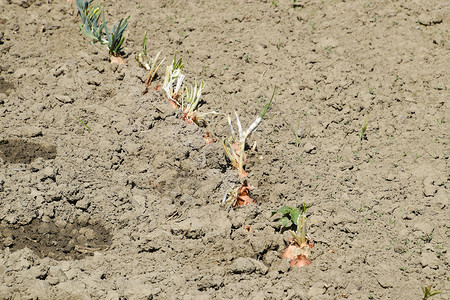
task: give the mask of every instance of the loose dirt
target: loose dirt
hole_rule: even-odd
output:
[[[110,64],[106,47],[91,43],[80,31],[74,1],[0,0],[0,299],[421,299],[421,287],[430,285],[443,292],[431,299],[449,298],[449,180],[449,134],[450,6],[448,1],[293,1],[284,0],[264,1],[147,1],[105,2],[106,17],[110,25],[124,17],[131,16],[125,39],[127,65]],[[225,116],[238,112],[244,127],[250,126],[277,86],[272,108],[250,141],[246,169],[254,204],[229,210],[221,204],[224,194],[242,182],[226,159],[220,141],[231,133]],[[166,65],[176,52],[183,60],[187,84],[203,79],[206,83],[199,112],[216,111],[206,129],[184,123],[166,99],[161,86]],[[308,230],[313,243],[310,266],[292,269],[281,257],[289,241],[289,232],[283,232],[270,213],[284,205],[297,206],[304,202],[312,207],[308,209]],[[149,55],[167,57],[148,93],[143,96],[147,74],[134,60],[147,30]],[[207,130],[216,142],[208,145],[203,137]],[[361,141],[359,134],[368,115],[367,131]]]

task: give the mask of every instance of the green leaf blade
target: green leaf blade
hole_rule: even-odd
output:
[[[292,226],[293,223],[291,221],[288,217],[283,217],[278,220],[278,223],[284,227],[288,228]]]

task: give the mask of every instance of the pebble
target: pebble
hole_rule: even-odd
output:
[[[396,177],[393,173],[390,173],[386,175],[385,178],[386,181],[393,181],[397,178]]]
[[[80,209],[84,211],[87,210],[90,205],[90,201],[87,199],[84,198],[76,202],[75,207]]]
[[[65,228],[65,227],[67,224],[67,222],[61,219],[57,219],[55,222],[56,227],[61,228]]]
[[[56,177],[54,168],[48,166],[44,168],[44,169],[40,171],[41,181],[43,181],[48,178],[55,180],[55,176]]]
[[[438,14],[435,13],[433,14],[426,12],[422,12],[418,17],[418,23],[425,26],[432,26],[432,25],[441,23],[443,20],[442,16]]]
[[[309,289],[308,294],[307,293],[308,298],[316,297],[324,294],[325,292],[325,284],[322,282],[317,282]]]
[[[305,144],[303,148],[305,153],[311,154],[315,154],[317,152],[316,150],[316,146],[315,146],[309,142]]]
[[[19,68],[19,69],[15,71],[13,75],[16,79],[20,79],[26,75],[27,73],[27,69],[23,68]]]
[[[62,103],[66,104],[70,104],[74,102],[74,99],[68,96],[62,95],[55,95],[55,99],[61,102]]]
[[[268,267],[263,264],[262,262],[255,259],[249,258],[240,257],[233,261],[231,265],[231,271],[236,274],[240,274],[244,273],[246,274],[250,274],[254,272],[264,275],[268,272]]]
[[[432,269],[438,269],[440,264],[441,264],[440,260],[436,257],[435,253],[428,251],[424,251],[421,256],[420,261],[422,267],[429,267]]]
[[[256,300],[262,300],[266,299],[266,295],[265,295],[264,291],[258,291],[256,292],[251,295],[251,299]]]
[[[39,127],[29,126],[24,126],[22,129],[21,135],[24,137],[31,137],[31,138],[35,137],[42,136],[42,131]]]
[[[387,276],[387,274],[379,274],[381,275],[377,275],[376,278],[380,286],[384,288],[391,288],[393,287],[393,283],[394,281],[392,277],[391,276]]]
[[[157,229],[146,235],[140,237],[138,248],[139,248],[138,252],[154,252],[170,244],[171,237],[169,233],[161,229]]]
[[[433,226],[431,224],[424,222],[418,222],[414,224],[414,228],[422,232],[422,234],[429,234],[433,232]]]
[[[45,279],[48,273],[49,269],[49,267],[45,265],[40,265],[38,266],[34,266],[30,268],[27,272],[30,277],[40,279]]]
[[[425,178],[423,184],[424,188],[423,189],[423,193],[425,197],[433,197],[437,191],[436,185],[435,187],[433,184],[434,183],[433,181],[430,177],[426,177],[428,178]]]
[[[137,155],[142,148],[142,145],[135,143],[131,142],[127,142],[122,145],[122,149],[129,155]]]
[[[341,163],[339,168],[340,168],[341,171],[350,170],[352,170],[354,168],[353,164],[346,162],[342,163]]]
[[[233,261],[233,262],[231,266],[231,271],[236,274],[247,273],[245,274],[250,274],[254,272],[256,268],[255,266],[249,258],[240,257]]]
[[[191,218],[183,221],[179,223],[175,223],[171,226],[171,230],[172,234],[177,235],[182,235],[186,238],[191,238],[195,239],[204,236],[205,233],[203,229],[205,227],[201,219],[195,218]]]
[[[278,263],[274,263],[272,266],[271,271],[272,269],[278,273],[283,274],[283,273],[287,273],[290,269],[290,265],[287,259],[280,259]]]

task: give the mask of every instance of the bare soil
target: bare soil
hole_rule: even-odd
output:
[[[0,0],[0,299],[422,299],[421,287],[430,286],[443,292],[431,299],[450,298],[449,250],[450,122],[449,85],[450,55],[450,3],[446,1],[324,1],[314,0],[234,1],[141,1],[105,2],[105,12],[109,24],[131,15],[125,43],[126,65],[110,64],[107,47],[92,43],[79,31],[79,18],[73,1]],[[277,86],[272,108],[250,141],[246,169],[254,204],[230,210],[220,204],[225,193],[243,182],[226,159],[220,141],[231,133],[225,116],[238,112],[244,127],[249,127]],[[221,113],[210,118],[207,129],[186,124],[171,106],[160,88],[165,67],[176,53],[183,59],[187,84],[203,79],[206,83],[199,112],[215,111]],[[271,213],[284,205],[297,206],[304,202],[312,207],[308,209],[308,230],[314,244],[309,267],[293,268],[281,257],[289,241],[289,233],[281,230]],[[143,95],[147,74],[134,60],[146,31],[150,57],[161,51],[166,60],[148,93]],[[216,142],[207,146],[202,135],[208,130]],[[362,141],[359,134],[368,115],[368,126]]]

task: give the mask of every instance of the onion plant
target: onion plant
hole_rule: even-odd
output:
[[[284,122],[287,124],[294,136],[295,140],[295,144],[298,149],[300,146],[300,140],[299,136],[300,128],[300,118],[299,116],[298,121],[297,127],[296,129],[288,122],[283,118]]]
[[[164,62],[165,58],[163,58],[158,64],[158,59],[161,53],[161,51],[157,53],[155,57],[149,60],[147,53],[147,44],[146,42],[147,32],[145,32],[144,39],[142,45],[142,50],[137,54],[135,58],[138,63],[140,67],[145,68],[148,72],[149,70],[149,74],[146,80],[146,90],[144,93],[146,92],[162,63]]]
[[[433,296],[437,295],[441,293],[441,291],[437,290],[432,291],[432,287],[430,284],[429,286],[423,287],[421,287],[423,294],[423,300],[426,300]]]
[[[248,185],[247,180],[244,180],[244,181],[241,186],[231,190],[227,190],[223,198],[222,203],[222,204],[227,206],[227,208],[233,208],[239,206],[245,206],[250,204],[254,201],[250,196],[250,192],[253,188],[252,186]]]
[[[369,113],[366,118],[363,126],[360,132],[359,133],[360,141],[362,141],[365,135],[365,134],[367,127],[369,117]]]
[[[93,5],[91,0],[77,0],[77,6],[82,22],[80,26],[81,31],[93,40],[92,43],[98,42],[103,45],[107,45],[110,55],[119,56],[123,49],[122,45],[125,39],[124,33],[128,25],[128,21],[129,17],[122,19],[114,25],[111,31],[108,28],[104,13],[104,9],[97,4]],[[100,15],[102,15],[102,24],[99,24]]]
[[[80,24],[80,28],[83,33],[92,39],[93,39],[92,43],[98,42],[103,43],[103,34],[104,24],[99,25],[98,22],[101,14],[103,14],[103,11],[98,4],[91,6],[92,0],[77,0],[76,4],[80,15],[81,16],[82,24]]]
[[[197,110],[200,100],[201,95],[205,85],[206,84],[202,81],[198,87],[196,81],[194,85],[189,88],[186,86],[181,99],[182,119],[186,121],[186,122],[190,124],[194,123],[199,126],[206,126],[206,122],[205,118],[207,114],[205,113],[199,113]]]
[[[246,141],[251,135],[258,127],[261,123],[263,118],[267,112],[270,107],[275,94],[275,87],[273,93],[268,103],[264,107],[262,112],[250,126],[247,130],[243,131],[238,114],[235,112],[237,126],[238,128],[239,136],[236,136],[232,123],[230,116],[227,116],[228,121],[231,131],[231,137],[222,140],[222,144],[226,154],[231,163],[238,171],[240,177],[244,177],[248,174],[244,171],[243,166],[245,162],[245,153]]]
[[[103,43],[106,44],[109,50],[109,54],[115,56],[119,56],[123,49],[122,45],[125,39],[124,33],[128,25],[128,20],[130,17],[129,15],[126,19],[122,19],[114,25],[111,31],[108,30],[107,24],[105,20],[104,13],[103,11],[103,23],[105,31],[106,40],[107,41]]]
[[[189,89],[186,85],[186,87],[181,99],[181,107],[186,117],[190,118],[194,116],[194,113],[197,108],[200,101],[200,98],[205,85],[206,84],[202,81],[198,87],[196,80],[193,88],[192,85]]]
[[[304,203],[298,208],[287,206],[283,206],[278,210],[272,212],[272,216],[278,213],[282,213],[283,217],[277,220],[280,225],[284,227],[289,229],[288,231],[292,236],[296,243],[300,246],[308,241],[308,237],[306,231],[307,227],[306,226],[306,209],[310,207]],[[291,230],[292,226],[296,226],[296,230]]]
[[[310,207],[304,204],[298,208],[287,206],[282,206],[279,210],[272,212],[272,216],[278,213],[282,214],[284,216],[280,218],[279,217],[278,222],[282,227],[287,228],[289,232],[292,236],[293,240],[284,252],[283,257],[289,260],[290,265],[300,267],[310,265],[312,261],[308,258],[310,254],[310,250],[313,246],[307,233],[307,229],[306,220],[307,222],[306,209]],[[295,230],[292,230],[294,226]]]
[[[202,81],[198,87],[196,80],[194,86],[189,88],[186,86],[181,98],[182,119],[189,124],[193,123],[200,127],[206,127],[207,123],[206,119],[208,115],[215,114],[219,114],[215,111],[204,113],[198,112],[198,107],[200,102],[200,98],[205,85],[206,84]]]
[[[184,66],[181,58],[177,60],[175,52],[173,61],[171,65],[167,66],[163,85],[163,89],[166,93],[169,101],[175,109],[180,106],[179,100],[182,94],[182,89],[183,83],[185,76],[181,73]]]

